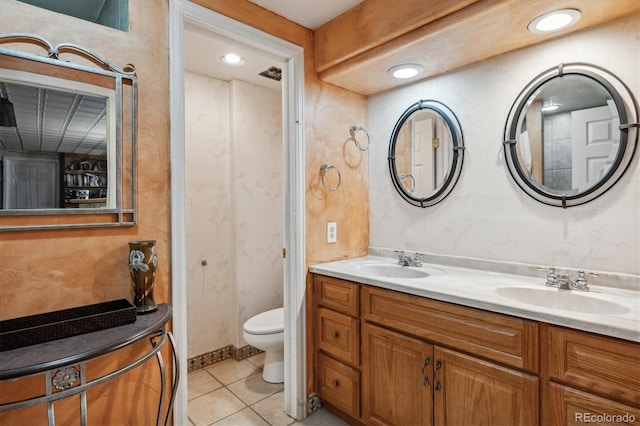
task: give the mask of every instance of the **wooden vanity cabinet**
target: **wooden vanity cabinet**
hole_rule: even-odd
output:
[[[315,344],[315,389],[333,411],[347,419],[351,424],[392,425],[567,425],[604,422],[632,417],[631,423],[640,423],[640,344],[510,316],[481,310],[315,274],[313,313]]]
[[[362,387],[363,423],[373,425],[431,425],[433,421],[433,392],[432,379],[433,345],[405,335],[364,322],[362,329],[363,354],[362,365]]]
[[[367,286],[361,286],[362,358],[362,407],[364,423],[380,425],[464,425],[479,424],[538,425],[538,378],[534,375],[503,366],[474,356],[474,352],[506,363],[537,370],[537,356],[527,346],[538,341],[535,323],[391,291]],[[458,351],[472,349],[471,355]]]
[[[342,411],[350,417],[356,419],[360,419],[360,333],[359,310],[359,284],[315,274],[313,282],[314,301],[313,306],[313,322],[315,334],[316,391],[321,398]]]
[[[549,417],[546,421],[551,424],[568,424],[600,423],[607,424],[616,423],[615,419],[632,416],[636,420],[629,423],[640,422],[640,344],[556,326],[549,326],[545,351],[548,358],[548,410],[543,410]],[[609,415],[609,419],[594,417],[600,415]]]

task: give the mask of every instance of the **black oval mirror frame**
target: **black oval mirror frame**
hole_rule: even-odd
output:
[[[464,145],[461,127],[455,114],[443,103],[433,100],[420,100],[405,110],[398,120],[393,130],[390,141],[388,155],[388,163],[391,179],[397,192],[410,204],[423,208],[435,205],[440,202],[452,191],[460,176],[463,162]],[[396,151],[398,138],[404,123],[410,118],[412,114],[423,109],[429,109],[441,117],[451,135],[451,143],[452,149],[450,166],[442,184],[426,197],[417,197],[407,190],[402,181],[407,175],[400,176],[396,164]]]
[[[629,88],[617,77],[608,71],[595,65],[580,63],[568,63],[546,70],[531,81],[518,96],[509,113],[505,126],[503,148],[508,171],[518,186],[527,194],[539,202],[553,206],[566,208],[586,203],[602,195],[620,179],[631,163],[638,142],[638,106]],[[584,187],[563,191],[547,186],[531,177],[529,172],[523,169],[518,147],[521,142],[521,132],[526,112],[529,106],[544,86],[556,82],[569,75],[580,76],[607,91],[617,110],[620,123],[618,128],[620,135],[617,151],[610,166],[603,170],[602,176]]]

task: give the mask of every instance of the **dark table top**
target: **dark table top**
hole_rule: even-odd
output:
[[[138,315],[134,323],[38,344],[6,351],[0,353],[0,380],[12,379],[55,369],[66,365],[85,361],[121,348],[160,331],[172,317],[172,307],[167,304],[159,304],[157,310],[149,314]]]

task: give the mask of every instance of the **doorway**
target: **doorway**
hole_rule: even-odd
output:
[[[302,48],[236,21],[184,0],[171,0],[170,5],[170,61],[171,151],[172,285],[173,329],[179,361],[178,369],[181,379],[178,386],[174,414],[175,424],[185,424],[187,420],[186,364],[187,354],[187,298],[185,188],[185,174],[187,165],[185,161],[184,46],[185,25],[193,26],[217,36],[230,38],[277,58],[283,63],[282,76],[282,123],[284,147],[284,247],[286,254],[283,273],[284,279],[283,289],[285,314],[285,411],[292,417],[300,419],[306,416],[306,387],[304,301],[305,278],[304,206],[305,159],[303,133],[304,53]]]

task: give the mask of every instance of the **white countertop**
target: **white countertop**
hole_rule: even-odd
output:
[[[442,265],[424,264],[422,268],[402,267],[421,270],[431,275],[424,278],[397,278],[365,273],[360,268],[365,265],[398,265],[394,258],[369,256],[313,265],[309,268],[311,272],[447,302],[549,323],[633,341],[640,342],[640,293],[636,291],[590,285],[590,292],[581,292],[574,290],[560,290],[545,286],[545,277],[532,277]],[[522,287],[549,292],[549,305],[553,305],[558,297],[563,302],[577,300],[574,310],[561,309],[549,306],[543,306],[547,293],[539,293],[538,303],[532,298],[530,303],[521,302],[499,295],[497,290],[509,287]],[[607,304],[612,302],[619,312],[582,312],[593,309],[588,306],[590,302]]]

